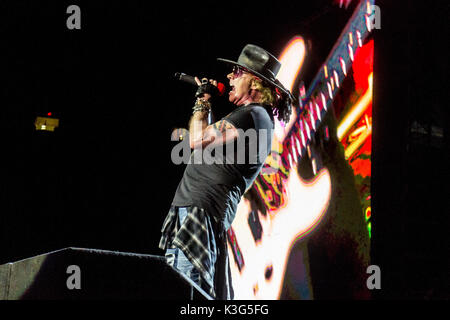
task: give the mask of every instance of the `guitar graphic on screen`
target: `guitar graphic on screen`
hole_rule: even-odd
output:
[[[244,196],[238,206],[235,219],[228,233],[228,249],[235,299],[278,299],[281,294],[285,271],[291,249],[296,242],[311,232],[319,225],[327,211],[332,191],[331,178],[328,169],[320,167],[320,160],[316,157],[311,143],[343,80],[347,75],[358,49],[371,30],[370,20],[372,0],[360,2],[323,65],[313,80],[308,90],[301,98],[302,111],[297,106],[294,120],[284,136],[275,136],[272,152],[252,187],[265,206],[266,214],[255,208]],[[315,176],[308,181],[299,176],[296,165],[308,154]],[[319,130],[328,130],[326,127]]]

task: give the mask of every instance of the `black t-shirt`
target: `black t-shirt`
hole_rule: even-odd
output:
[[[205,209],[210,214],[223,223],[226,229],[230,227],[235,215],[238,203],[246,189],[250,187],[257,176],[271,150],[272,138],[274,126],[272,108],[268,106],[253,103],[248,105],[239,107],[223,118],[240,130],[238,139],[216,149],[195,149],[192,153],[174,197],[172,205],[177,206],[184,206],[195,205]]]

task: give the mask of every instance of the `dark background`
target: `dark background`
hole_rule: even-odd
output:
[[[191,110],[195,88],[173,80],[173,73],[178,72],[215,78],[225,83],[228,69],[215,61],[217,57],[236,59],[245,43],[258,44],[278,56],[286,43],[295,35],[302,35],[308,43],[308,54],[300,76],[307,86],[327,56],[357,4],[354,0],[347,9],[339,8],[336,0],[257,3],[195,2],[105,1],[1,1],[0,6],[0,75],[3,80],[0,89],[1,112],[2,162],[0,169],[0,264],[70,246],[154,254],[163,254],[157,247],[161,226],[184,168],[172,164],[170,134],[174,128],[186,126]],[[373,171],[373,263],[381,266],[385,290],[380,291],[380,297],[402,297],[407,291],[415,298],[444,296],[444,286],[449,282],[447,253],[442,253],[447,223],[445,201],[449,189],[444,183],[447,176],[445,150],[448,145],[447,116],[442,101],[446,96],[444,72],[449,68],[443,44],[448,37],[446,22],[449,12],[445,1],[413,5],[409,2],[378,1],[382,15],[382,29],[375,31]],[[48,112],[60,119],[60,127],[53,133],[33,130],[35,117]],[[81,7],[81,30],[68,30],[66,8],[73,3]],[[415,120],[429,127],[427,134],[413,135],[410,128]],[[431,124],[445,129],[443,139],[431,135]],[[233,109],[223,102],[217,116],[224,115]]]

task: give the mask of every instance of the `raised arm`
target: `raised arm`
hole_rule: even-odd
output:
[[[194,134],[193,140],[190,141],[191,148],[204,148],[209,145],[213,143],[212,147],[218,145],[225,144],[234,140],[238,137],[238,130],[229,122],[225,120],[221,120],[210,125],[205,127],[201,132],[197,131],[196,136]],[[200,121],[196,126],[194,122],[190,124],[197,129],[203,126],[204,122]]]
[[[203,148],[212,143],[215,145],[224,144],[237,138],[238,132],[236,128],[230,123],[225,120],[221,120],[210,125],[208,125],[208,118],[211,107],[210,98],[211,100],[211,95],[205,92],[202,96],[197,98],[196,106],[194,108],[194,112],[189,123],[190,146],[192,149],[199,148]],[[209,80],[210,85],[217,86],[217,80]],[[203,83],[195,76],[196,81],[199,86]],[[203,79],[204,81],[208,79]]]

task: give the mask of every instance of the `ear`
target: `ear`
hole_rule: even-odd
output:
[[[257,80],[256,78],[252,78],[251,81],[250,85],[250,89],[256,90],[260,87],[257,84]]]

